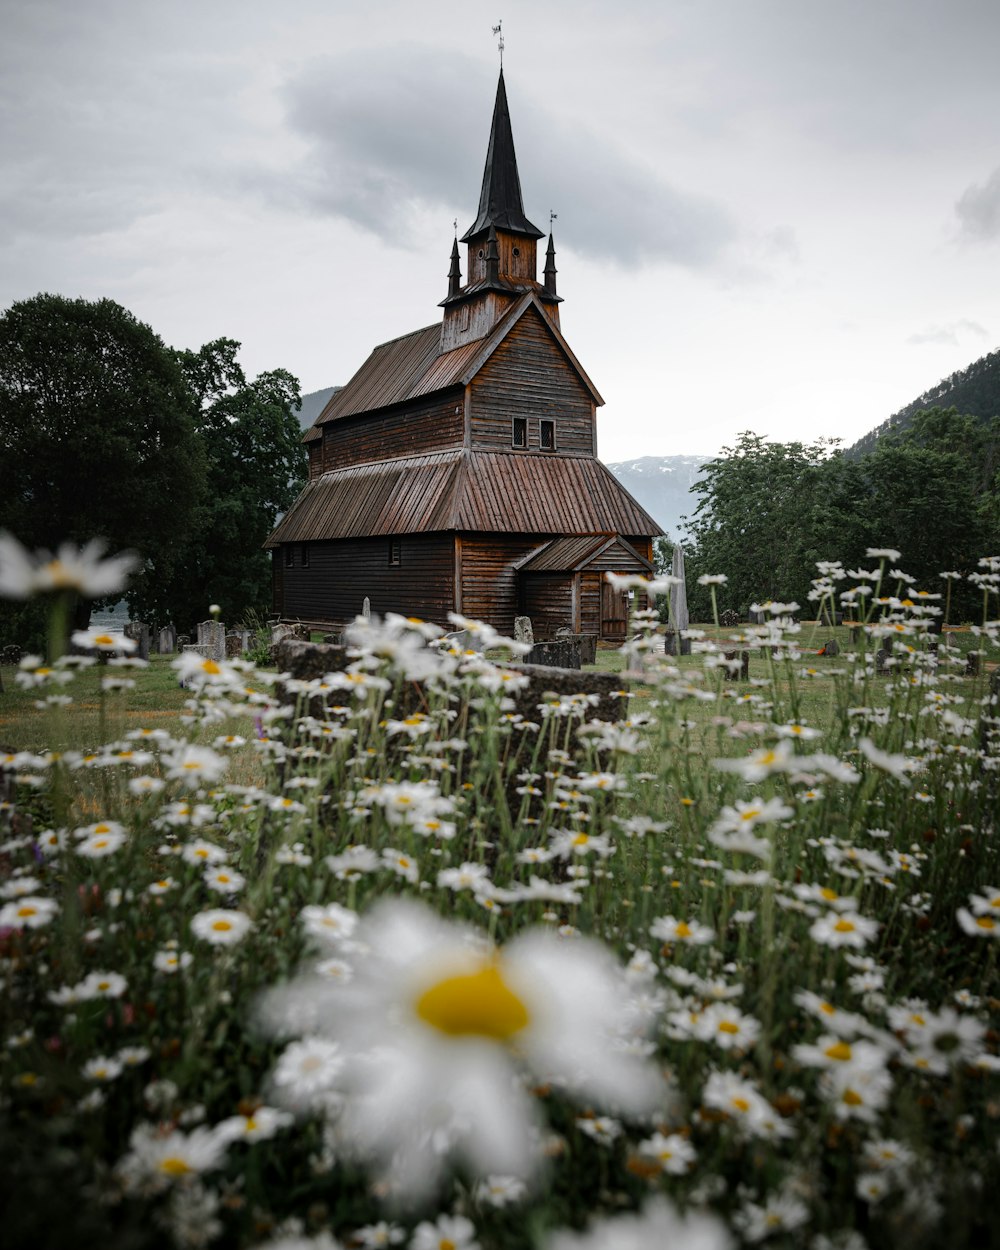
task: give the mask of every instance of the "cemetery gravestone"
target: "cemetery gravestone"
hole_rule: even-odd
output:
[[[516,616],[514,622],[514,637],[515,641],[532,644],[534,643],[533,629],[530,617],[526,616]]]
[[[124,628],[124,637],[137,643],[137,648],[133,654],[142,660],[148,661],[150,653],[150,628],[148,624],[137,622],[128,622]]]

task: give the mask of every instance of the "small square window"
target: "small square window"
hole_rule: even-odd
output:
[[[540,446],[542,450],[555,450],[555,443],[554,422],[550,420],[540,420]]]
[[[401,541],[393,539],[389,543],[388,562],[390,566],[401,566]]]
[[[527,444],[527,422],[526,418],[513,418],[512,425],[512,446],[515,448],[526,448]]]

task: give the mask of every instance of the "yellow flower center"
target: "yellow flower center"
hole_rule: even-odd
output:
[[[739,1026],[733,1022],[728,1020],[724,1020],[719,1023],[719,1031],[729,1034],[737,1034],[739,1031]]]
[[[740,817],[742,821],[751,821],[760,815],[761,809],[759,808],[751,808],[741,813]]]
[[[853,932],[855,930],[855,926],[851,921],[841,918],[834,926],[834,930],[839,933]]]
[[[849,1062],[852,1056],[851,1046],[843,1041],[837,1041],[824,1050],[824,1054],[829,1058],[838,1061]]]
[[[223,932],[229,931],[232,927],[232,923],[227,920],[223,919],[217,919],[212,924],[212,930]]]
[[[78,586],[78,579],[73,577],[64,564],[56,558],[44,566],[45,571],[51,579],[51,583],[54,588],[70,588]]]
[[[37,908],[30,905],[22,905],[17,912],[18,917],[22,918],[26,918],[37,914]]]
[[[480,1036],[505,1043],[529,1024],[530,1017],[526,1006],[505,982],[495,962],[483,963],[477,971],[444,978],[422,992],[415,1005],[416,1014],[426,1023],[449,1036]]]
[[[733,1106],[742,1113],[747,1113],[750,1109],[750,1105],[749,1101],[741,1097],[736,1096],[731,1099],[731,1105]]]
[[[114,640],[109,634],[102,634],[94,637],[93,642],[99,646],[108,646],[113,645]]]
[[[977,926],[985,930],[991,931],[997,926],[990,916],[980,916],[982,917],[977,917],[975,922]]]
[[[677,924],[675,932],[678,938],[686,939],[692,936],[692,931],[685,921]]]
[[[823,899],[830,902],[834,901],[839,897],[836,892],[828,887],[824,887],[820,889],[820,894]]]
[[[584,846],[590,841],[589,836],[583,833],[580,833],[573,838],[572,845],[577,846]]]
[[[218,675],[222,672],[219,666],[214,660],[208,658],[204,660],[201,666],[201,670],[211,675]]]
[[[258,1127],[258,1122],[252,1117],[247,1117],[244,1128],[247,1133],[255,1131]]]
[[[455,1242],[449,1238],[442,1238],[439,1243],[439,1250],[457,1250]]]
[[[844,1091],[843,1098],[844,1103],[850,1106],[859,1106],[864,1102],[860,1095],[851,1088],[848,1088]]]
[[[179,1176],[187,1174],[192,1170],[186,1161],[180,1157],[172,1156],[162,1160],[159,1166],[160,1171],[172,1176]]]

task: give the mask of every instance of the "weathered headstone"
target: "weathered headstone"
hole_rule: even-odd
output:
[[[749,681],[749,668],[750,654],[749,650],[730,650],[722,652],[725,663],[726,680],[737,681]]]
[[[684,564],[684,555],[682,546],[678,542],[673,551],[671,574],[678,581],[669,587],[669,603],[670,619],[674,629],[680,631],[686,630],[690,623],[686,592],[686,578]]]
[[[673,631],[668,631],[664,636],[664,654],[672,656],[683,655],[687,655],[691,653],[691,640],[684,636]]]
[[[533,628],[531,618],[527,616],[516,616],[514,620],[514,637],[515,641],[531,644],[535,643],[534,642]]]
[[[246,648],[245,644],[248,636],[242,631],[227,633],[224,638],[225,646],[225,655],[227,659],[239,658],[243,653]]]
[[[972,677],[978,676],[980,671],[980,652],[976,650],[970,650],[966,656],[965,676]]]
[[[369,597],[365,596],[363,601],[362,610],[362,615],[366,621],[371,619],[371,606]]]
[[[177,642],[176,632],[172,624],[158,630],[158,641],[157,645],[159,654],[173,654],[176,648]]]
[[[132,653],[139,659],[148,661],[150,653],[150,626],[145,623],[130,621],[124,627],[124,637],[137,643],[136,651]]]
[[[828,639],[819,653],[821,656],[831,657],[839,655],[840,651],[839,645],[835,639]]]
[[[762,625],[766,622],[767,614],[765,610],[761,608],[755,609],[751,608],[748,613],[748,620],[751,625]]]
[[[198,628],[199,638],[199,645],[207,647],[209,658],[219,662],[224,661],[226,657],[225,626],[220,621],[211,620],[200,623]]]
[[[191,645],[191,637],[186,634],[178,634],[176,640],[176,650],[183,651],[187,646]]]
[[[576,637],[556,639],[552,641],[535,643],[523,661],[525,664],[572,669],[581,669],[581,646]]]
[[[884,674],[888,672],[888,662],[890,658],[889,652],[883,648],[878,649],[875,655],[876,674]]]

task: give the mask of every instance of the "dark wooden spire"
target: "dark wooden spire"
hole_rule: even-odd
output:
[[[480,235],[485,235],[491,227],[537,239],[544,236],[526,217],[524,212],[503,73],[501,68],[485,168],[478,214],[475,222],[462,237],[462,242],[470,242]]]
[[[461,278],[460,255],[458,247],[458,241],[456,237],[453,243],[449,275],[449,282],[448,299],[457,295],[461,287]]]
[[[555,263],[555,252],[553,236],[550,230],[546,255],[546,261],[544,269],[544,288],[547,295],[557,298],[556,283],[556,277],[557,271]]]

